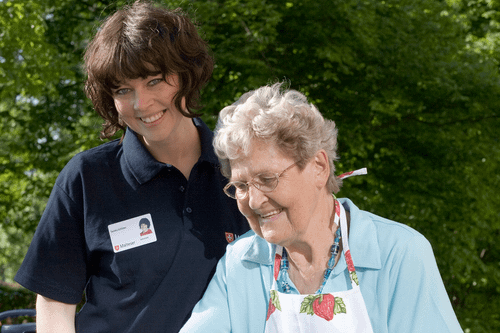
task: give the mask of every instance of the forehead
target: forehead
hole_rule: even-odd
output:
[[[293,159],[287,155],[273,142],[258,140],[252,140],[248,154],[237,159],[230,161],[231,171],[231,181],[247,181],[256,175],[264,172],[279,173],[291,163],[293,163]]]
[[[121,84],[128,81],[137,79],[141,78],[144,79],[150,76],[154,76],[162,74],[162,71],[150,63],[146,62],[141,62],[140,66],[126,67],[122,66],[114,71],[114,78],[113,80],[115,84]]]

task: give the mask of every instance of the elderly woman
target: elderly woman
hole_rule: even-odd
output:
[[[230,197],[236,199],[239,209],[247,219],[252,230],[227,247],[226,255],[219,262],[215,276],[181,332],[441,332],[462,332],[447,295],[429,243],[420,233],[406,226],[361,210],[348,199],[336,199],[335,195],[340,189],[341,179],[335,176],[337,130],[333,121],[324,119],[320,113],[301,93],[291,90],[283,91],[279,83],[243,95],[238,102],[222,110],[214,145],[224,173],[231,180],[223,190]]]

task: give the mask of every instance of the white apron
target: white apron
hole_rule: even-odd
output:
[[[283,248],[278,245],[275,253],[274,276],[265,329],[265,333],[278,332],[334,332],[339,333],[343,332],[358,333],[364,332],[369,333],[373,332],[371,324],[361,292],[348,244],[348,232],[345,209],[336,199],[335,221],[338,225],[339,218],[341,227],[343,251],[348,268],[352,289],[331,294],[314,294],[310,295],[288,294],[279,292],[277,286],[277,280]]]

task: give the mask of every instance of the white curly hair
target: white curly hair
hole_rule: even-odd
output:
[[[334,161],[338,160],[337,152],[337,129],[334,121],[325,119],[313,104],[308,103],[306,96],[295,90],[283,89],[283,83],[276,83],[244,94],[237,102],[224,108],[220,113],[213,143],[215,151],[221,163],[221,170],[224,176],[230,179],[231,171],[231,161],[248,155],[251,142],[255,139],[273,142],[285,153],[294,159],[299,160],[298,167],[303,169],[307,163],[319,150],[323,149],[327,153],[330,167],[330,174],[327,184],[328,191],[338,193],[343,182],[335,176],[335,168]]]

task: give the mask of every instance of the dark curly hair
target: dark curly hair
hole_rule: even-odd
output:
[[[177,74],[179,78],[179,89],[174,98],[175,107],[185,116],[192,118],[200,115],[191,110],[200,108],[199,101],[200,91],[212,75],[214,64],[208,45],[198,34],[196,26],[180,9],[168,10],[145,1],[136,1],[135,3],[120,10],[106,19],[87,48],[84,57],[85,62],[84,67],[87,77],[85,92],[92,102],[96,111],[105,120],[100,138],[111,138],[119,130],[125,130],[125,125],[120,120],[112,96],[112,90],[118,88],[118,83],[126,79],[144,78],[161,72],[164,79],[170,74]],[[185,98],[185,108],[182,107],[182,98]]]

